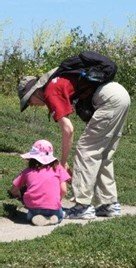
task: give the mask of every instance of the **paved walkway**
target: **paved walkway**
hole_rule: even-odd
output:
[[[72,220],[64,219],[59,225],[51,226],[35,226],[28,224],[27,223],[24,216],[26,215],[26,211],[23,207],[22,209],[18,211],[18,217],[17,217],[13,220],[6,218],[0,217],[0,242],[7,242],[16,241],[27,240],[31,240],[37,237],[41,237],[49,234],[56,228],[71,223],[79,223],[83,225],[85,225],[90,220]],[[127,206],[122,206],[122,216],[125,215],[132,215],[132,216],[136,215],[136,207],[132,206],[128,206],[126,205]],[[100,221],[112,219],[110,218],[101,217],[97,217],[94,219],[90,221]],[[74,204],[68,201],[64,201],[63,203],[64,207],[70,207]]]

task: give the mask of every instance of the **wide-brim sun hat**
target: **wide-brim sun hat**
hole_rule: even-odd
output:
[[[20,101],[20,109],[22,113],[29,105],[28,102],[33,93],[38,89],[43,87],[47,83],[49,79],[58,68],[59,67],[56,67],[43,75],[38,79],[34,76],[25,76],[21,79],[19,84],[18,87],[18,94]]]
[[[53,162],[58,159],[55,156],[54,158],[53,151],[53,147],[51,143],[49,141],[45,140],[39,140],[35,142],[32,147],[30,151],[24,154],[19,155],[24,159],[28,160],[30,159],[34,159],[41,163],[41,164],[45,165],[49,164]]]

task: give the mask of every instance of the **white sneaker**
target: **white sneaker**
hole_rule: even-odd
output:
[[[95,216],[95,210],[94,206],[90,205],[88,205],[76,204],[75,206],[70,209],[67,215],[67,218],[70,219],[91,219],[95,218],[96,214]]]
[[[58,217],[55,215],[52,216],[48,218],[42,215],[37,215],[33,217],[31,221],[32,221],[33,224],[37,226],[41,226],[54,225],[58,223]]]
[[[96,216],[108,216],[106,217],[120,216],[121,214],[121,207],[119,203],[117,201],[116,203],[110,204],[105,204],[98,207],[97,207],[95,211],[96,211]]]

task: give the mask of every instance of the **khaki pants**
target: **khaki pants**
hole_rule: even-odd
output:
[[[92,203],[92,199],[94,200],[95,204],[99,205],[104,204],[110,204],[117,201],[117,194],[116,183],[114,177],[114,173],[112,157],[117,148],[122,132],[125,119],[127,115],[130,104],[130,98],[125,88],[116,82],[112,82],[98,88],[93,98],[93,103],[96,110],[86,127],[77,144],[73,170],[72,186],[76,202],[88,205]]]

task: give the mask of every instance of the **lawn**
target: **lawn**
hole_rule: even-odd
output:
[[[1,255],[0,258],[0,267],[4,268],[11,267],[69,267],[78,268],[98,267],[102,268],[111,267],[136,267],[136,217],[126,216],[121,218],[113,219],[109,221],[88,223],[84,226],[72,224],[58,228],[49,235],[45,237],[35,239],[31,241],[4,243],[0,244]],[[1,158],[0,165],[1,174],[0,185],[0,215],[6,214],[3,207],[4,202],[12,202],[8,199],[7,190],[10,186],[13,179],[22,168],[26,165],[19,156],[19,153],[24,152],[29,149],[31,144],[36,140],[42,138],[48,139],[53,143],[55,150],[55,154],[59,159],[60,153],[60,132],[57,124],[52,121],[49,122],[47,110],[42,108],[38,109],[29,109],[25,112],[21,114],[19,108],[18,99],[11,97],[1,95],[0,105],[1,109],[1,125],[0,154]],[[136,160],[135,156],[136,146],[136,124],[135,120],[136,112],[136,101],[133,99],[129,115],[128,120],[125,126],[124,132],[117,152],[114,157],[115,165],[115,172],[117,183],[118,192],[120,204],[136,205],[136,196],[135,192],[136,180]],[[72,168],[74,151],[76,142],[82,132],[84,125],[76,115],[70,117],[76,129],[73,149],[69,158],[69,162]],[[71,190],[69,187],[69,197],[71,194]]]

